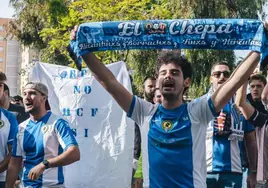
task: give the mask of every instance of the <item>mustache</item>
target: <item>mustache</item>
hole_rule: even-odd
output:
[[[173,80],[169,78],[165,79],[162,81],[162,83],[163,85],[168,84],[174,84],[174,80]]]

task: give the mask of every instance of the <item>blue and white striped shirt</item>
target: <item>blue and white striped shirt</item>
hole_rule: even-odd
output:
[[[231,100],[222,110],[226,117],[223,117],[223,126],[224,130],[223,130],[222,134],[217,134],[218,130],[218,125],[215,125],[215,120],[210,122],[207,130],[206,145],[207,172],[210,173],[228,172],[241,173],[242,175],[242,145],[244,137],[244,133],[250,132],[254,130],[253,126],[247,121],[245,119],[239,112],[234,112],[235,108]],[[229,118],[228,123],[226,122]]]
[[[143,158],[142,162],[142,166],[144,182],[143,187],[146,188],[150,187],[155,188],[178,188],[206,188],[206,183],[205,147],[206,130],[208,122],[213,119],[216,114],[211,100],[205,96],[197,99],[187,104],[183,104],[172,110],[165,109],[162,105],[154,105],[137,97],[134,96],[132,102],[128,115],[130,117],[140,126],[142,141],[142,154]]]
[[[12,145],[18,128],[18,124],[15,116],[10,112],[1,108],[0,109],[0,132],[0,161],[2,161],[8,154],[8,146],[9,144]],[[6,171],[1,173],[0,174],[0,182],[5,182],[6,178]]]
[[[12,155],[15,157],[22,157],[24,162],[22,179],[24,187],[46,187],[58,185],[63,185],[64,181],[63,167],[58,167],[46,169],[42,175],[36,181],[32,181],[28,179],[28,174],[31,169],[42,162],[43,160],[52,158],[56,157],[61,154],[69,147],[77,144],[76,140],[70,127],[69,126],[68,122],[58,117],[50,112],[49,112],[39,120],[35,121],[31,120],[30,118],[19,125],[19,129],[13,147]]]

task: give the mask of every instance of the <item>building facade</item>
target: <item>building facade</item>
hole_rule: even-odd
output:
[[[11,96],[15,95],[20,94],[20,74],[21,65],[20,67],[21,58],[20,45],[18,41],[9,36],[6,30],[11,19],[5,18],[0,18],[0,71],[4,72],[6,74],[7,78],[7,84],[9,87]]]
[[[39,62],[39,52],[36,50],[29,47],[22,47],[21,50],[21,62],[20,79],[20,90],[22,91],[23,88],[29,80],[30,71],[32,67],[33,67],[36,62]]]

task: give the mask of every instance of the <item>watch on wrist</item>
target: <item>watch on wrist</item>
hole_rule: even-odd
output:
[[[47,169],[49,168],[49,161],[48,160],[44,160],[42,163],[44,164],[46,170]]]

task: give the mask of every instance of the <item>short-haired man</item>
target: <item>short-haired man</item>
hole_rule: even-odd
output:
[[[18,127],[18,125],[17,121],[15,117],[12,113],[7,111],[2,108],[0,108],[0,188],[5,188],[6,176],[6,172],[11,155],[12,146],[14,138],[15,138]],[[4,87],[4,83],[0,83],[0,93],[3,93]]]
[[[146,77],[144,80],[143,84],[144,88],[144,99],[149,102],[153,103],[153,99],[155,90],[156,82],[156,78],[154,77]]]
[[[251,169],[256,170],[257,166],[256,162],[257,150],[256,145],[254,128],[241,116],[234,104],[234,98],[232,98],[224,107],[221,111],[218,117],[214,118],[208,125],[206,142],[207,172],[207,187],[212,188],[221,186],[224,187],[242,187],[242,155],[241,145],[243,144],[242,140],[245,140],[249,156]],[[224,62],[218,62],[214,64],[211,70],[211,75],[210,79],[211,83],[211,88],[208,93],[208,97],[212,95],[220,86],[224,84],[231,75],[231,71],[228,63],[223,61]],[[254,187],[256,178],[255,173],[250,175],[251,179],[252,187]]]
[[[155,89],[154,102],[156,104],[161,104],[162,102],[162,94],[160,92],[159,88],[157,88]]]
[[[46,187],[61,188],[65,187],[64,182],[63,166],[68,165],[77,161],[80,159],[80,154],[78,146],[77,148],[77,143],[68,122],[46,110],[46,102],[48,99],[48,89],[44,84],[36,82],[29,82],[25,87],[23,91],[23,100],[26,111],[30,114],[30,118],[19,125],[19,129],[13,147],[12,156],[8,167],[6,188],[12,188],[18,175],[23,160],[23,166],[22,183],[24,187]]]
[[[258,73],[255,73],[251,75],[249,79],[249,88],[250,92],[251,93],[247,94],[247,99],[252,106],[260,112],[268,114],[266,113],[268,113],[265,108],[263,104],[262,105],[261,96],[262,92],[267,82],[264,76]],[[242,148],[243,160],[242,164],[243,168],[243,187],[247,188],[247,179],[249,172],[249,163],[247,154],[245,146],[243,143]]]
[[[14,95],[11,99],[11,103],[14,104],[23,106],[23,98],[21,96],[17,95],[15,97]]]
[[[268,137],[268,125],[267,123],[268,117],[267,113],[263,113],[259,111],[255,108],[251,104],[247,102],[246,97],[247,83],[245,83],[237,92],[236,99],[236,103],[247,120],[249,120],[255,127],[256,136],[257,140],[258,153],[257,172],[257,183],[256,188],[268,188],[268,149],[267,145]],[[266,84],[262,93],[262,99],[266,109],[267,109],[268,89],[268,85]]]
[[[25,108],[23,106],[14,104],[11,102],[10,95],[9,86],[8,88],[7,84],[4,84],[4,92],[2,93],[0,93],[0,107],[1,107],[13,113],[15,116],[19,124],[29,118],[29,114],[25,112]]]

